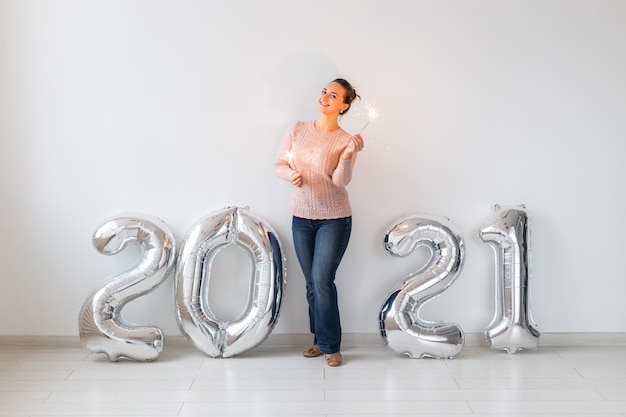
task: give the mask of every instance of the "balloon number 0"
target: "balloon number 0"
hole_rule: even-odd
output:
[[[230,356],[246,351],[261,343],[272,331],[277,321],[285,284],[286,269],[281,245],[277,235],[268,225],[250,215],[246,209],[229,207],[215,212],[198,222],[188,233],[182,246],[176,273],[175,292],[178,324],[183,334],[200,350],[211,356]],[[79,314],[79,333],[84,347],[95,353],[105,353],[111,362],[123,358],[140,361],[152,361],[159,357],[163,349],[163,332],[157,327],[130,326],[121,319],[120,311],[126,303],[150,291],[163,282],[173,268],[176,253],[173,234],[162,221],[145,215],[121,215],[106,222],[97,230],[93,239],[95,247],[100,253],[111,255],[118,253],[130,242],[139,243],[143,249],[142,259],[127,272],[120,274],[87,298]],[[212,261],[221,248],[231,244],[239,245],[249,255],[253,265],[249,304],[242,316],[230,323],[222,322],[212,313],[206,297],[210,278]]]
[[[263,342],[276,325],[284,292],[286,272],[285,261],[279,237],[270,226],[249,214],[247,208],[228,207],[212,213],[195,224],[187,234],[180,250],[176,267],[175,298],[178,325],[182,333],[197,348],[209,356],[231,357],[251,349]],[[87,298],[79,314],[79,333],[83,346],[95,353],[105,353],[112,362],[124,357],[132,360],[151,361],[157,359],[163,350],[163,333],[159,328],[147,326],[130,326],[121,319],[120,311],[126,303],[152,290],[162,283],[173,268],[177,257],[174,236],[163,222],[150,216],[133,214],[118,216],[107,221],[96,231],[93,242],[98,252],[109,255],[119,253],[130,242],[139,243],[143,250],[143,256],[133,267],[117,276]],[[424,304],[443,293],[457,278],[463,267],[465,252],[463,240],[448,219],[413,215],[401,219],[388,229],[384,241],[385,249],[393,256],[406,257],[421,245],[429,248],[431,255],[427,263],[409,276],[388,294],[379,312],[379,330],[384,344],[393,350],[413,358],[455,358],[464,348],[464,332],[458,324],[451,322],[436,322],[424,320],[419,313]],[[539,335],[530,313],[529,266],[530,244],[527,212],[524,206],[502,207],[495,205],[495,212],[479,231],[479,238],[492,246],[496,255],[496,313],[485,333],[489,345],[495,349],[504,349],[510,353],[538,347]],[[227,245],[236,245],[247,253],[253,265],[249,302],[245,311],[232,322],[223,322],[211,311],[207,298],[212,263],[218,252]]]
[[[212,357],[229,357],[249,350],[261,343],[270,333],[277,321],[285,283],[285,273],[282,251],[278,237],[270,227],[239,208],[227,208],[210,215],[198,222],[189,232],[181,249],[176,275],[175,288],[177,311],[177,321],[182,332],[200,350]],[[239,245],[248,255],[254,267],[248,307],[240,317],[229,323],[224,322],[214,315],[207,303],[208,278],[211,274],[212,261],[221,248],[231,244]]]

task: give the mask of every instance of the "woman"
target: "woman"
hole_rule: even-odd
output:
[[[350,135],[339,126],[339,117],[347,112],[355,99],[360,98],[349,82],[343,79],[335,79],[323,88],[318,99],[319,117],[313,122],[296,122],[288,131],[280,147],[278,157],[274,165],[276,175],[291,182],[292,186],[288,209],[292,216],[292,234],[297,257],[306,281],[306,295],[309,307],[310,330],[314,336],[313,345],[302,353],[306,357],[316,357],[324,354],[328,366],[339,366],[343,363],[340,351],[341,329],[336,287],[334,283],[336,271],[347,247],[351,231],[352,213],[348,195],[345,188],[351,179],[357,153],[363,149],[364,143],[360,134]]]

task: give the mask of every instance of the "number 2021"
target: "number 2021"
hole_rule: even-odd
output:
[[[119,313],[127,303],[155,289],[175,269],[175,298],[177,323],[184,336],[197,348],[211,357],[230,357],[252,349],[264,341],[276,325],[285,288],[286,266],[281,244],[277,234],[267,223],[251,215],[248,208],[226,207],[199,220],[188,232],[179,250],[170,228],[157,217],[135,213],[121,214],[104,222],[94,233],[93,244],[99,253],[115,256],[130,243],[139,244],[143,248],[141,259],[127,270],[115,276],[86,298],[79,315],[79,334],[84,347],[95,353],[105,353],[111,362],[124,358],[140,361],[153,361],[159,357],[164,347],[164,334],[158,327],[127,324]],[[448,219],[415,214],[396,221],[387,231],[384,238],[384,247],[392,256],[406,257],[419,246],[427,246],[431,253],[429,261],[390,291],[379,312],[379,329],[384,344],[393,350],[413,358],[454,358],[463,350],[464,332],[456,323],[427,321],[420,317],[419,310],[427,302],[447,289],[461,272],[465,255],[463,240]],[[537,348],[539,335],[529,313],[529,241],[528,216],[524,206],[502,207],[496,205],[494,213],[479,231],[479,237],[493,247],[496,257],[496,313],[485,333],[490,347],[514,353],[522,349]],[[244,312],[232,321],[224,322],[213,313],[207,300],[208,283],[211,275],[212,263],[219,251],[228,245],[238,245],[249,257],[253,267],[249,301]]]

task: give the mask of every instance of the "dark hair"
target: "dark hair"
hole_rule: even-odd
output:
[[[341,115],[345,114],[349,110],[352,103],[356,98],[360,99],[360,97],[357,93],[355,88],[346,80],[342,78],[337,78],[331,82],[337,83],[343,87],[345,91],[344,102],[349,105],[348,109],[340,112]]]

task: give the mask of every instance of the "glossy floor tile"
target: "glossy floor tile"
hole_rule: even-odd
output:
[[[348,337],[343,350],[345,364],[337,368],[326,367],[322,357],[308,359],[300,355],[306,345],[267,342],[235,358],[209,358],[181,338],[169,343],[158,360],[149,363],[127,361],[111,362],[103,354],[93,354],[82,348],[77,340],[49,341],[41,343],[1,342],[0,347],[0,416],[24,417],[29,416],[268,416],[328,417],[399,416],[445,416],[626,417],[626,346],[546,346],[512,355],[483,346],[467,346],[454,360],[412,359],[392,352],[374,338]]]

